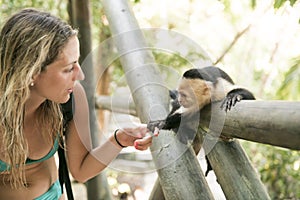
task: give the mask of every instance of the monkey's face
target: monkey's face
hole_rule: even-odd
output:
[[[194,90],[194,83],[192,79],[182,79],[179,84],[178,89],[178,100],[180,105],[185,108],[189,108],[194,107],[197,103],[197,97]]]
[[[179,104],[185,108],[197,110],[200,109],[206,105],[209,104],[211,98],[210,96],[209,87],[206,82],[201,79],[190,79],[182,78],[180,82],[178,88],[178,98]]]

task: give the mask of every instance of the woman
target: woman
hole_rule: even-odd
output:
[[[0,120],[0,199],[62,199],[61,189],[58,182],[57,167],[53,156],[59,144],[58,138],[62,131],[62,115],[60,105],[68,101],[72,92],[75,102],[74,118],[68,123],[68,130],[65,138],[67,159],[70,171],[74,178],[80,182],[84,182],[98,174],[114,159],[124,146],[133,146],[137,149],[144,150],[150,146],[152,140],[150,136],[144,137],[148,131],[146,127],[126,128],[118,130],[102,145],[92,150],[89,137],[88,107],[84,90],[78,81],[83,80],[84,76],[78,63],[79,54],[79,43],[76,30],[52,15],[32,9],[24,9],[12,16],[4,25],[0,34]]]

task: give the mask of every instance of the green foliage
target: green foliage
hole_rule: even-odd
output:
[[[134,3],[140,3],[140,0],[133,0]]]
[[[291,6],[293,6],[297,0],[275,0],[274,3],[274,8],[281,8],[279,7],[283,6],[284,3],[288,1],[289,1]]]
[[[111,79],[113,84],[111,86],[114,88],[110,88],[114,91],[117,87],[125,87],[127,85],[123,69],[121,64],[120,59],[118,59],[116,60],[108,67],[113,69],[113,73],[111,75]]]
[[[256,6],[256,0],[251,0],[251,8],[255,8]]]
[[[262,144],[258,144],[250,142],[244,141],[242,143],[253,165],[257,168],[261,175],[261,179],[267,187],[268,192],[272,199],[300,199],[300,181],[299,183],[300,175],[300,151],[293,151],[285,149]]]
[[[273,7],[277,9],[281,7],[287,2],[289,1],[290,5],[293,6],[294,6],[294,4],[298,1],[296,0],[274,0],[274,2]],[[256,4],[256,0],[251,0],[251,4],[252,8],[255,8]]]
[[[267,189],[271,199],[300,199],[300,166],[300,152],[257,143],[243,141],[242,143],[252,163],[261,176],[261,179]],[[264,59],[259,52],[261,50],[269,53],[270,58],[275,55],[275,61],[273,65],[271,58],[270,60],[266,54],[267,61],[262,64],[271,64],[273,66],[269,68],[265,67],[254,68],[255,72],[252,77],[250,85],[258,90],[262,87],[260,95],[264,97],[269,96],[265,99],[300,100],[300,56],[293,60],[292,66],[289,66],[284,63],[279,63],[278,57],[279,55],[273,54],[273,50],[269,51],[267,47],[271,47],[266,45],[262,45],[263,49],[258,49],[255,56],[251,57],[255,59],[255,65],[260,61]],[[273,0],[273,7],[280,11],[284,10],[284,6],[289,3],[292,7],[297,1],[281,0]],[[229,9],[233,1],[229,0],[222,0],[224,7],[224,11],[229,15],[234,15],[234,13]],[[251,0],[249,5],[252,9],[256,9],[256,6],[259,6],[260,1]],[[247,44],[237,50],[241,52],[245,51]],[[231,16],[227,18],[234,22],[235,17]],[[244,66],[251,67],[251,62],[247,62]],[[233,55],[233,51],[228,53],[227,58]],[[249,52],[249,57],[255,52],[251,48],[251,55]],[[286,67],[277,71],[276,66],[280,68]],[[235,59],[239,62],[243,59]],[[238,48],[238,43],[234,48]],[[273,80],[272,76],[277,76]],[[287,72],[282,73],[283,69]],[[280,16],[277,21],[279,23]],[[248,38],[245,34],[244,38]],[[260,39],[259,35],[256,39]],[[241,18],[244,16],[238,16]],[[287,51],[291,51],[289,48]]]
[[[2,0],[0,3],[0,10],[1,8],[0,17],[0,24],[2,24],[6,18],[13,14],[21,9],[30,7],[50,12],[55,15],[58,16],[63,19],[66,20],[68,19],[67,6],[67,1],[56,1],[52,0],[48,1],[42,0],[29,0],[25,1],[21,0]]]
[[[293,151],[266,145],[248,142],[243,142],[243,145],[249,156],[251,161],[258,170],[261,176],[261,179],[266,186],[268,190],[268,192],[272,199],[300,199],[300,181],[300,151]],[[293,65],[289,69],[283,76],[283,80],[276,94],[276,98],[284,100],[300,100],[300,57],[293,60]],[[261,75],[256,74],[260,77]]]
[[[189,64],[187,60],[183,58],[178,54],[174,53],[165,53],[158,51],[153,51],[153,54],[157,63],[164,66],[168,66],[174,68],[178,70],[182,68],[188,67]]]
[[[178,83],[178,81],[181,76],[184,70],[188,68],[192,68],[191,64],[188,61],[178,54],[174,53],[168,53],[154,50],[152,53],[153,53],[156,63],[159,68],[161,75],[165,81],[166,86],[170,89],[175,89]]]
[[[294,59],[294,63],[290,69],[286,72],[284,76],[284,80],[281,85],[277,92],[277,96],[281,99],[290,100],[300,100],[300,57]]]

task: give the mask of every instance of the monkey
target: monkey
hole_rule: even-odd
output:
[[[173,130],[179,127],[182,117],[197,113],[205,106],[211,103],[223,100],[221,107],[227,113],[235,104],[243,99],[246,100],[255,100],[254,95],[248,90],[239,86],[235,85],[233,81],[228,74],[219,68],[214,66],[209,66],[202,68],[194,68],[186,71],[183,75],[179,83],[178,89],[170,91],[169,92],[171,99],[172,108],[165,120],[160,120],[151,122],[148,124],[151,131],[153,125],[157,125],[159,129]]]
[[[197,133],[199,128],[200,112],[204,107],[214,102],[222,101],[220,108],[226,112],[230,111],[232,107],[242,100],[255,100],[253,93],[246,89],[235,84],[228,74],[216,66],[209,66],[202,68],[193,68],[184,72],[179,82],[177,90],[173,90],[169,92],[171,99],[171,110],[164,120],[150,121],[148,124],[148,129],[153,131],[156,126],[159,129],[172,130],[176,133],[179,140],[186,144],[191,140],[197,139]],[[212,169],[206,156],[207,165],[206,177],[208,173]],[[194,152],[197,154],[201,147]]]

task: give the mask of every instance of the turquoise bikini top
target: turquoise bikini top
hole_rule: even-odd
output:
[[[45,161],[46,160],[53,156],[56,152],[59,146],[58,138],[57,138],[54,143],[53,147],[48,154],[40,159],[36,160],[35,160],[28,158],[27,159],[25,163],[27,164],[31,164]],[[0,161],[0,172],[2,172],[7,171],[10,167],[9,165],[1,160]]]

